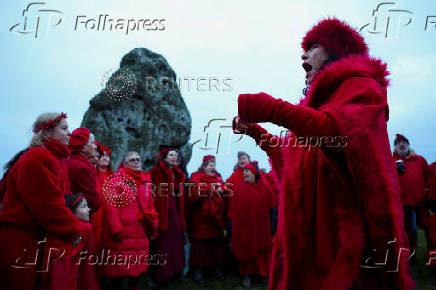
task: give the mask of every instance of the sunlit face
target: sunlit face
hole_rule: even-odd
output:
[[[90,209],[87,204],[87,202],[85,198],[82,198],[79,205],[78,206],[75,210],[74,214],[76,215],[79,220],[85,221],[89,221],[89,217]]]
[[[250,162],[250,160],[247,155],[243,154],[244,155],[240,155],[238,158],[238,166],[241,167],[245,166],[246,164]]]
[[[98,167],[101,168],[107,168],[109,166],[110,162],[110,158],[107,152],[104,151],[100,157],[98,161]]]
[[[141,159],[139,155],[137,154],[129,154],[125,161],[125,165],[126,167],[131,169],[134,171],[141,171],[142,169]]]
[[[97,146],[96,147],[94,135],[91,134],[87,143],[84,147],[82,151],[87,159],[91,161],[95,159],[96,154],[96,150]]]
[[[67,122],[65,118],[63,118],[59,121],[58,125],[53,128],[53,130],[47,133],[47,136],[57,140],[66,145],[68,145],[69,139],[71,135],[71,132],[69,131]]]
[[[166,161],[172,166],[176,165],[177,161],[178,154],[177,151],[172,150],[171,152],[170,150],[165,158],[165,162]]]
[[[303,64],[302,65],[306,73],[306,83],[311,84],[314,78],[329,58],[329,55],[327,51],[324,47],[316,43],[311,46],[309,50],[302,55]]]
[[[215,162],[213,161],[209,161],[203,168],[205,173],[212,176],[215,174]]]
[[[244,168],[243,177],[245,182],[251,183],[255,183],[255,174],[249,169],[248,168]]]
[[[408,143],[404,140],[399,140],[395,146],[395,149],[400,156],[405,156],[409,153],[410,147]]]

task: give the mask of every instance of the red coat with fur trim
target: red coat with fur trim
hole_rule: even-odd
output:
[[[104,265],[103,276],[137,276],[147,271],[150,262],[149,247],[149,234],[157,236],[158,215],[154,207],[154,199],[152,194],[151,179],[149,173],[143,172],[137,173],[128,168],[120,168],[117,173],[113,176],[113,180],[119,179],[121,183],[124,176],[133,179],[136,185],[137,194],[135,199],[131,200],[127,205],[118,207],[107,205],[104,211],[104,219],[107,223],[110,230],[104,232],[108,235],[102,239],[106,242],[103,250],[103,254],[108,257],[110,262]],[[150,233],[145,232],[141,219],[146,219]],[[114,259],[120,259],[128,262],[114,263]],[[138,201],[141,204],[140,208]]]
[[[409,155],[403,157],[394,152],[393,157],[395,161],[400,159],[404,161],[405,167],[405,172],[400,174],[399,175],[400,189],[403,205],[414,206],[425,205],[426,201],[426,192],[429,185],[429,168],[427,163],[425,159],[421,156],[417,154],[411,148]]]
[[[84,227],[67,207],[65,202],[64,195],[70,192],[67,172],[60,159],[67,157],[69,152],[67,147],[54,139],[50,139],[44,142],[44,147],[35,147],[30,149],[18,160],[9,173],[7,184],[7,189],[3,202],[3,209],[0,215],[0,220],[3,224],[0,230],[0,284],[3,289],[35,289],[36,281],[38,273],[36,271],[38,266],[24,265],[33,261],[37,253],[38,243],[48,236],[56,237],[62,243],[70,245],[85,231]],[[48,249],[44,250],[44,261],[48,256]],[[15,264],[15,268],[10,266]]]
[[[149,171],[154,186],[155,208],[159,215],[159,224],[158,229],[159,231],[166,230],[168,226],[168,195],[173,194],[177,199],[179,215],[182,229],[186,232],[186,225],[184,215],[184,186],[185,176],[181,170],[176,166],[170,168],[163,160]]]
[[[227,203],[224,197],[228,193],[226,192],[222,194],[217,193],[218,187],[225,191],[226,189],[221,176],[216,173],[212,176],[210,176],[202,172],[194,172],[191,176],[190,183],[194,183],[186,197],[185,196],[188,207],[188,212],[187,216],[189,216],[188,222],[189,234],[190,238],[195,239],[203,239],[223,237],[223,230],[225,229],[224,218],[224,214],[226,210]]]
[[[291,130],[296,141],[282,147],[284,168],[280,198],[278,230],[274,245],[270,289],[348,289],[354,286],[360,289],[410,289],[414,284],[408,273],[405,261],[401,258],[397,272],[397,255],[401,247],[407,248],[407,238],[404,230],[402,208],[397,177],[392,160],[386,125],[388,117],[386,67],[381,61],[363,56],[350,56],[331,63],[314,80],[306,98],[297,106],[263,93],[255,94],[244,94],[239,96],[239,116],[243,122],[271,122]],[[373,267],[370,263],[383,262],[388,244],[393,246],[387,265],[381,268]],[[372,249],[376,249],[376,255],[372,254]],[[366,265],[360,266],[366,260]]]

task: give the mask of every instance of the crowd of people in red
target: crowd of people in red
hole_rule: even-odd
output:
[[[131,289],[138,289],[141,275],[146,274],[149,288],[157,288],[174,278],[188,283],[184,270],[187,265],[195,283],[205,283],[204,271],[212,271],[218,279],[225,279],[226,265],[237,263],[243,286],[250,287],[252,276],[269,277],[269,289],[411,289],[415,285],[410,275],[410,261],[414,262],[418,226],[425,230],[428,245],[427,266],[436,266],[436,162],[430,165],[411,149],[407,137],[397,134],[392,155],[389,145],[386,127],[389,113],[386,97],[387,77],[386,64],[368,56],[368,49],[359,33],[339,19],[325,19],[312,28],[303,39],[303,66],[307,73],[305,95],[300,104],[294,105],[263,93],[239,95],[238,114],[233,123],[233,133],[251,136],[270,159],[271,171],[266,173],[247,153],[240,151],[233,173],[225,182],[217,170],[215,156],[205,155],[199,169],[188,176],[177,149],[164,145],[156,155],[154,167],[147,172],[143,170],[140,153],[134,151],[126,152],[116,171],[111,168],[111,149],[99,143],[87,127],[69,131],[66,114],[46,113],[39,116],[33,125],[34,135],[28,148],[19,152],[6,166],[0,185],[1,201],[0,226],[0,285],[5,289],[121,289],[126,285]],[[281,138],[271,135],[255,122],[271,122],[289,129],[291,134]],[[328,137],[346,136],[344,146],[334,146]],[[317,139],[317,146],[307,146],[304,138]],[[286,146],[294,138],[302,138],[292,146]],[[185,253],[187,243],[191,249]]]

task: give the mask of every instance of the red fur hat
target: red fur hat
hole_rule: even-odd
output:
[[[84,147],[87,143],[89,139],[91,131],[87,128],[81,127],[83,128],[78,128],[74,130],[71,134],[68,145],[72,152],[78,152],[82,151]]]
[[[243,167],[249,169],[253,174],[258,175],[260,174],[259,170],[258,163],[257,161],[253,161],[248,163]]]
[[[408,145],[409,144],[410,144],[408,139],[404,136],[400,134],[396,134],[396,137],[394,141],[394,145],[395,145],[400,141],[406,141]]]
[[[208,160],[212,159],[215,160],[215,156],[211,155],[205,155],[203,158],[203,164],[205,164]]]
[[[106,152],[110,158],[111,155],[111,151],[112,152],[109,147],[108,147],[97,142],[98,143],[97,147],[101,155],[104,153],[102,152]]]
[[[335,54],[338,59],[353,54],[368,55],[368,48],[363,38],[360,33],[348,25],[347,23],[336,18],[329,18],[320,21],[308,31],[304,37],[301,45],[305,52],[309,50],[311,46],[315,43],[319,44],[329,51]]]

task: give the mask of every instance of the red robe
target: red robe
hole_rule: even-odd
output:
[[[162,162],[152,168],[149,172],[154,186],[155,207],[159,215],[159,224],[158,231],[166,230],[168,226],[168,195],[174,193],[177,199],[178,209],[182,230],[186,230],[186,225],[184,217],[184,186],[185,176],[180,169],[175,165],[172,170],[163,160]]]
[[[244,181],[243,176],[243,168],[238,167],[226,181],[226,186],[230,188],[231,189],[238,184],[243,182]]]
[[[393,154],[394,161],[398,160],[400,159],[404,161],[405,167],[405,172],[399,175],[400,189],[402,201],[403,205],[414,206],[420,206],[425,205],[426,192],[426,188],[428,188],[429,182],[429,170],[428,165],[425,159],[421,156],[417,154],[412,149],[409,155],[404,157],[399,155],[396,151]]]
[[[158,223],[158,216],[153,204],[154,200],[152,193],[151,179],[148,173],[144,172],[137,173],[128,168],[120,168],[113,178],[115,180],[123,180],[122,175],[130,177],[135,182],[137,194],[135,199],[131,200],[127,205],[120,207],[110,206],[104,212],[104,218],[110,230],[104,238],[105,246],[102,253],[104,257],[109,257],[109,263],[103,264],[103,276],[138,276],[147,271],[150,263],[154,263],[151,259],[149,248],[149,237],[145,231],[143,225],[139,220],[146,219],[149,226],[153,228],[153,233],[155,236]],[[138,201],[141,205],[143,211],[141,211]],[[116,262],[121,260],[122,262]]]
[[[9,173],[7,189],[3,202],[3,209],[0,215],[0,220],[3,224],[0,230],[0,284],[3,289],[35,289],[38,275],[36,271],[39,266],[27,266],[23,264],[34,260],[37,253],[38,241],[42,241],[47,235],[56,237],[65,243],[70,244],[86,231],[84,227],[66,206],[64,195],[70,191],[67,172],[60,159],[67,157],[69,152],[67,147],[54,139],[50,139],[44,142],[44,147],[35,147],[30,149],[18,160]],[[43,262],[48,258],[48,249],[44,249]],[[10,265],[15,265],[22,268],[14,268]]]
[[[429,218],[428,229],[428,243],[427,260],[430,265],[436,267],[436,214],[435,213]],[[430,186],[428,198],[430,207],[432,208],[433,212],[436,212],[436,161],[429,165],[429,172],[430,176],[429,180],[430,182]]]
[[[109,230],[107,223],[105,223],[103,218],[104,212],[107,208],[108,204],[107,204],[103,195],[102,190],[105,184],[113,175],[113,171],[109,168],[104,172],[98,171],[98,177],[99,181],[98,185],[98,189],[100,196],[101,201],[101,205],[100,209],[94,215],[94,236],[95,244],[98,249],[103,248],[105,241],[101,238],[107,235],[102,232]]]
[[[229,217],[232,222],[232,236],[231,243],[233,252],[240,263],[240,269],[241,275],[247,274],[251,275],[256,274],[267,276],[271,254],[272,238],[270,218],[270,209],[277,207],[277,197],[264,175],[255,183],[242,182],[234,188],[234,195],[229,210]]]
[[[362,56],[350,56],[331,63],[316,78],[310,88],[307,98],[298,106],[276,99],[264,93],[239,95],[239,116],[243,122],[271,122],[291,130],[294,138],[303,138],[296,143],[283,148],[283,178],[280,198],[278,230],[274,245],[270,289],[347,289],[353,285],[360,289],[410,289],[414,283],[407,271],[406,260],[401,258],[396,272],[397,258],[401,248],[408,248],[404,227],[398,180],[392,160],[386,125],[388,114],[386,88],[388,84],[386,66],[381,61]],[[388,246],[392,247],[388,262],[384,267],[374,267],[371,262],[382,263]],[[372,254],[372,249],[376,249],[376,255]],[[362,260],[367,263],[361,267]]]
[[[221,264],[227,259],[228,254],[223,232],[225,228],[224,216],[226,211],[227,204],[225,196],[228,192],[220,175],[216,173],[212,176],[202,172],[194,172],[191,176],[190,183],[194,184],[186,195],[187,211],[186,215],[187,217],[188,233],[192,244],[191,248],[190,265],[198,267],[209,267]],[[221,195],[217,191],[219,187],[224,191]]]

